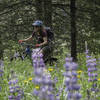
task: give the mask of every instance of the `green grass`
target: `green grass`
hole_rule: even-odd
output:
[[[24,96],[23,100],[37,100],[35,96],[33,94],[33,90],[35,87],[31,79],[29,82],[29,78],[34,78],[33,70],[34,72],[34,70],[32,65],[30,61],[31,60],[26,59],[23,61],[22,61],[19,59],[10,63],[8,59],[6,59],[5,62],[3,79],[0,79],[0,85],[2,88],[2,90],[0,92],[0,100],[8,100],[9,91],[9,87],[8,83],[9,79],[11,76],[11,71],[12,69],[15,73],[16,72],[17,77],[19,81],[18,83],[19,85],[23,90],[25,95]],[[82,55],[78,55],[79,61],[79,66],[78,70],[81,70],[82,72],[80,75],[79,73],[80,77],[78,80],[78,82],[81,86],[81,88],[79,92],[82,94],[82,99],[80,100],[86,100],[87,94],[87,88],[88,90],[91,86],[90,82],[89,84],[88,81],[87,69],[86,67],[85,60],[86,60],[84,55],[80,54]],[[54,70],[50,72],[52,76],[52,80],[53,79],[56,77],[58,78],[58,82],[56,84],[57,92],[59,89],[60,88],[65,88],[64,84],[62,85],[64,78],[65,77],[61,74],[63,74],[64,70],[63,64],[65,63],[65,57],[64,53],[63,56],[58,56],[59,59],[57,64],[52,66],[48,65],[47,64],[47,69],[50,68],[51,68]],[[65,100],[65,96],[64,95],[66,94],[63,89],[63,93],[61,95],[61,100]],[[97,100],[100,100],[100,98],[99,94],[96,94],[99,96],[95,99]],[[98,88],[100,88],[100,81],[98,81]],[[100,70],[98,70],[98,73],[99,74],[100,72]],[[97,76],[99,77],[97,78],[100,78],[100,75]],[[98,68],[99,69],[100,66],[98,66]],[[93,93],[92,95],[94,95]],[[93,100],[95,100],[94,98]]]

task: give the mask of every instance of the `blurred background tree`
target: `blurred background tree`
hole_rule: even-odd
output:
[[[100,51],[100,34],[100,4],[99,0],[73,0],[0,0],[0,59],[3,58],[4,51],[7,49],[10,50],[17,48],[15,46],[19,47],[18,46],[18,40],[24,38],[25,38],[31,35],[33,31],[32,23],[36,20],[43,20],[44,24],[47,26],[51,27],[55,34],[56,42],[58,47],[57,47],[56,51],[59,53],[62,47],[68,48],[71,52],[71,53],[75,60],[76,58],[77,60],[77,53],[83,53],[85,50],[85,41],[87,41],[89,50],[94,53],[99,53]]]

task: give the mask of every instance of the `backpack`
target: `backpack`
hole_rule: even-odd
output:
[[[54,42],[55,38],[54,39],[54,34],[51,30],[50,27],[45,27],[45,29],[47,33],[47,37],[49,42]]]

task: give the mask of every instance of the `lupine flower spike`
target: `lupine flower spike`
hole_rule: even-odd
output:
[[[11,78],[9,82],[8,81],[9,87],[9,91],[10,95],[8,97],[9,100],[21,100],[24,94],[23,90],[21,88],[18,84],[18,80],[14,72],[12,70],[11,73]]]
[[[54,81],[51,80],[51,75],[48,73],[47,73],[44,62],[42,57],[44,56],[40,53],[35,53],[34,54],[35,50],[32,55],[33,63],[35,77],[33,81],[34,85],[35,83],[35,88],[33,92],[35,96],[36,96],[40,99],[38,100],[59,100],[57,99],[56,98],[54,91],[54,85],[55,87]],[[38,52],[38,50],[35,51]]]
[[[95,59],[90,56],[89,55],[89,51],[86,47],[86,53],[85,51],[86,57],[86,65],[88,69],[87,73],[88,71],[88,83],[89,81],[92,85],[91,89],[87,90],[89,95],[90,93],[88,92],[93,92],[97,93],[98,92],[97,83],[97,76],[98,78],[97,70],[98,70],[96,66],[97,66],[97,64],[96,59]],[[90,97],[88,94],[88,99]]]
[[[81,94],[79,93],[80,85],[77,84],[77,79],[78,81],[77,76],[77,71],[78,65],[76,63],[72,62],[72,58],[70,57],[71,58],[66,58],[66,63],[64,65],[66,72],[64,74],[65,78],[66,76],[65,83],[67,95],[67,100],[80,100],[81,98]]]

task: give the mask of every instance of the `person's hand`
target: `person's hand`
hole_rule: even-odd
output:
[[[37,47],[38,47],[41,45],[39,44],[34,45]]]
[[[24,41],[22,40],[17,41],[20,43],[21,43]]]

